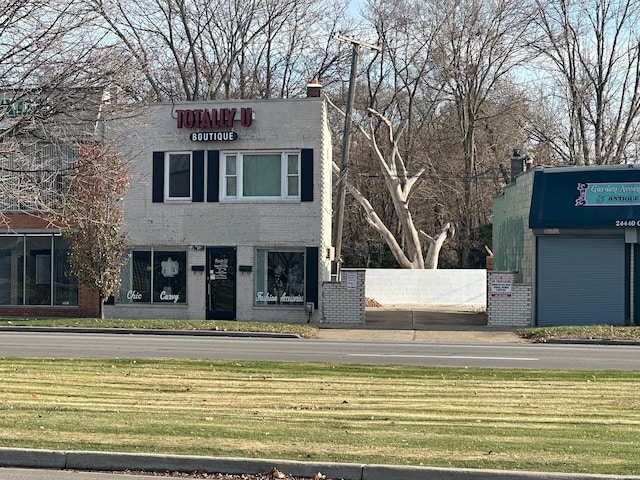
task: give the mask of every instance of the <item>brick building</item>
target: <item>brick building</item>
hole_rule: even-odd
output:
[[[52,316],[64,317],[83,316],[93,317],[99,314],[98,294],[78,285],[77,279],[68,273],[67,255],[68,247],[59,230],[53,227],[42,213],[56,205],[58,197],[64,190],[64,176],[60,174],[73,163],[79,142],[96,139],[101,133],[101,108],[106,98],[100,89],[73,89],[64,91],[3,91],[0,95],[0,129],[13,135],[6,135],[0,145],[0,161],[3,186],[0,190],[0,208],[2,215],[0,234],[0,316],[8,317],[25,316],[31,317]]]
[[[125,199],[125,230],[129,238],[128,261],[122,272],[122,287],[105,311],[106,316],[120,318],[236,319],[241,320],[301,322],[320,319],[322,283],[330,279],[331,213],[331,143],[325,102],[319,96],[299,99],[190,102],[151,105],[129,119],[110,126],[110,133],[119,140],[122,155],[130,160],[131,184]]]
[[[114,121],[100,118],[105,97],[92,95],[93,102],[67,100],[64,107],[56,108],[65,118],[51,119],[49,127],[65,124],[64,132],[76,145],[88,138],[104,138],[115,143],[128,163],[132,179],[124,201],[125,219],[123,228],[128,237],[127,263],[122,272],[122,286],[105,307],[106,317],[127,318],[226,319],[293,322],[322,321],[322,284],[330,279],[332,148],[325,101],[319,96],[319,85],[310,84],[308,98],[275,100],[212,101],[157,104],[141,107]],[[0,232],[0,316],[97,316],[98,308],[97,294],[78,285],[77,278],[68,275],[67,246],[59,231],[37,216],[32,207],[5,194],[0,207],[9,224]],[[75,159],[73,146],[62,153],[59,140],[53,144],[25,137],[16,142],[32,146],[25,154],[37,158],[49,156],[56,169]],[[27,108],[14,109],[15,100],[8,100],[4,117],[0,111],[0,122],[33,113]],[[1,155],[7,170],[14,168],[11,154]],[[39,99],[31,99],[27,106],[46,105]]]

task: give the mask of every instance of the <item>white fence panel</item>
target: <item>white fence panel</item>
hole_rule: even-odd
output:
[[[385,305],[431,305],[464,306],[486,308],[487,304],[487,282],[485,269],[455,269],[421,270],[399,269],[366,269],[365,286],[365,296]]]

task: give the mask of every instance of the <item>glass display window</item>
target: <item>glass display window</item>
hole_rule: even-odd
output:
[[[76,276],[69,274],[68,255],[69,248],[67,242],[59,235],[46,234],[30,235],[15,234],[0,236],[0,305],[41,305],[78,306],[78,282]]]
[[[116,298],[116,303],[187,303],[186,266],[187,259],[185,251],[173,250],[143,249],[134,249],[129,252],[129,261],[122,269],[122,278],[121,287]]]
[[[304,250],[279,250],[257,249],[256,254],[255,305],[304,305],[305,279],[305,255]]]

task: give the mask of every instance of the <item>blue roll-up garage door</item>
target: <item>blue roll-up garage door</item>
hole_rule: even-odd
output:
[[[589,325],[598,324],[625,325],[627,300],[625,246],[624,237],[567,237],[546,236],[537,238],[536,295],[536,308],[537,326],[566,325]]]

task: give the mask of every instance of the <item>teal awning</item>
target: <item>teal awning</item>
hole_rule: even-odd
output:
[[[529,225],[531,229],[550,228],[579,229],[586,228],[603,228],[640,227],[640,165],[617,165],[602,167],[561,167],[536,170],[534,180],[529,219]]]

